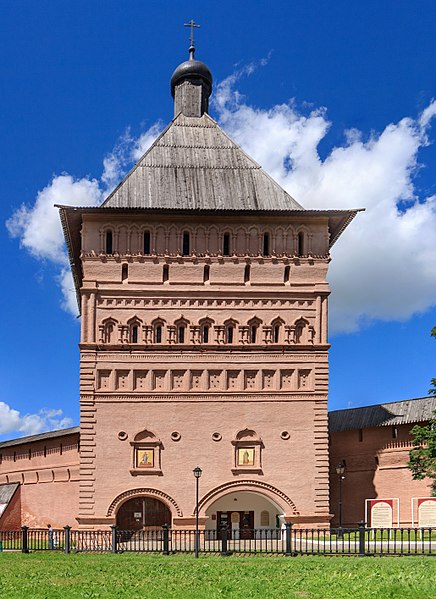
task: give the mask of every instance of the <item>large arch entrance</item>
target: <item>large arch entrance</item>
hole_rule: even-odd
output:
[[[279,531],[284,522],[284,514],[283,509],[270,499],[261,493],[249,491],[235,491],[222,496],[211,504],[205,511],[207,517],[206,530],[216,530],[218,538],[220,538],[223,526],[231,531],[232,538],[253,538],[255,530],[275,529]]]
[[[171,527],[171,512],[167,505],[155,497],[143,496],[136,496],[123,503],[118,510],[116,516],[116,524],[119,530],[137,531],[138,530],[156,529],[160,528],[165,524]]]

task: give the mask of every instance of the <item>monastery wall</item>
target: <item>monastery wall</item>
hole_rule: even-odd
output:
[[[17,505],[9,505],[4,517],[9,518],[8,514],[14,512],[13,521],[14,525],[45,528],[49,522],[55,527],[62,527],[66,525],[77,526],[75,518],[78,508],[79,470],[79,434],[75,433],[57,438],[12,445],[0,448],[0,484],[15,483],[20,483],[20,487],[16,494],[19,498],[19,519]],[[6,526],[3,518],[0,526]]]
[[[409,452],[412,447],[410,430],[415,425],[399,425],[395,426],[383,426],[332,433],[330,445],[330,499],[331,511],[335,514],[331,525],[338,525],[339,479],[334,467],[342,461],[346,464],[345,478],[342,483],[343,499],[342,508],[344,526],[356,526],[360,520],[367,520],[365,513],[365,499],[381,499],[400,498],[400,522],[402,526],[410,526],[412,522],[412,514],[411,501],[413,497],[426,497],[431,495],[430,480],[413,480],[411,472],[407,467]]]

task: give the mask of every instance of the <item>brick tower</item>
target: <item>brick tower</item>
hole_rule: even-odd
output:
[[[199,515],[201,526],[211,529],[227,524],[248,534],[251,528],[280,526],[286,519],[300,525],[324,526],[329,524],[327,408],[328,381],[327,299],[330,291],[326,280],[330,249],[357,211],[304,210],[220,129],[207,112],[213,77],[205,64],[195,59],[192,46],[189,59],[176,68],[171,80],[175,111],[174,119],[105,202],[99,208],[59,207],[81,309],[80,376],[81,429],[79,523],[82,528],[99,528],[116,523],[123,528],[144,529],[170,523],[176,529],[194,525],[195,497],[194,467],[201,466]]]

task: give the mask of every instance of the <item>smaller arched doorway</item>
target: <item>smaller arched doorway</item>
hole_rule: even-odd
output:
[[[255,530],[270,529],[280,530],[284,520],[284,513],[280,507],[270,499],[264,495],[254,491],[236,491],[224,495],[215,501],[205,511],[207,517],[206,530],[216,530],[219,539],[223,527],[232,530],[232,538],[253,539]]]
[[[158,499],[153,497],[145,496],[139,496],[130,499],[123,503],[117,511],[116,520],[116,524],[119,530],[125,530],[134,531],[160,528],[165,524],[171,527],[171,512],[167,505]]]

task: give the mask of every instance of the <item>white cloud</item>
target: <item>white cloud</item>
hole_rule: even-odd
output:
[[[61,306],[76,317],[78,312],[74,284],[68,262],[58,210],[54,204],[77,206],[98,206],[123,177],[127,168],[146,151],[162,128],[162,123],[156,123],[138,138],[133,138],[128,128],[110,153],[103,160],[103,171],[100,181],[86,177],[77,180],[69,174],[55,175],[47,186],[38,192],[33,205],[21,205],[5,224],[11,236],[20,239],[20,245],[36,258],[49,260],[62,268],[56,277],[63,295]]]
[[[19,411],[12,408],[4,402],[0,402],[0,435],[5,435],[11,433],[25,435],[31,435],[38,434],[45,431],[62,429],[72,426],[72,419],[63,416],[63,411],[60,409],[41,409],[38,413],[21,415]]]
[[[262,109],[250,107],[234,87],[239,75],[235,74],[218,86],[214,103],[219,121],[230,135],[252,156],[305,208],[325,209],[366,208],[366,212],[359,214],[332,250],[333,259],[329,277],[333,291],[330,309],[331,329],[335,332],[352,331],[373,320],[404,320],[436,304],[436,197],[418,198],[414,177],[418,169],[418,154],[420,149],[429,143],[427,135],[432,119],[436,114],[436,101],[431,102],[417,119],[405,118],[398,123],[390,124],[379,134],[373,133],[367,141],[359,130],[345,131],[344,146],[333,148],[323,161],[317,147],[327,134],[330,126],[325,109],[317,109],[304,116],[292,103]]]
[[[58,176],[54,176],[51,182],[45,188],[38,192],[34,206],[29,207],[23,204],[6,223],[9,233],[14,237],[19,237],[21,245],[37,258],[48,259],[56,263],[65,264],[66,260],[63,238],[58,209],[54,208],[54,204],[74,205],[78,206],[87,205],[98,205],[102,200],[102,195],[97,181],[84,178],[77,180],[66,173]]]

